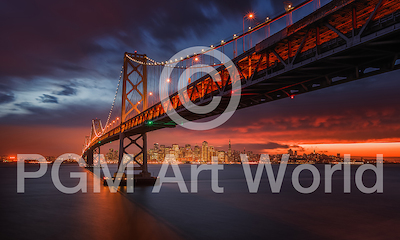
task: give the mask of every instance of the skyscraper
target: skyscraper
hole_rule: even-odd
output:
[[[220,163],[224,163],[225,161],[225,152],[223,151],[218,151],[218,162]]]
[[[232,161],[232,155],[231,142],[229,138],[228,152],[228,161]]]
[[[208,142],[204,141],[203,141],[202,145],[201,154],[201,161],[203,162],[207,162],[208,160]]]
[[[180,153],[180,149],[178,144],[172,144],[172,150],[175,156],[175,159],[178,160],[179,158]]]
[[[154,151],[158,152],[160,148],[159,143],[154,143]]]
[[[289,156],[293,156],[293,151],[294,150],[290,149],[288,151]]]
[[[194,157],[193,155],[195,161],[201,160],[201,148],[196,144],[194,148],[193,153]]]
[[[208,151],[208,157],[207,161],[210,162],[212,161],[212,157],[215,156],[216,156],[215,150],[213,146],[209,146]]]

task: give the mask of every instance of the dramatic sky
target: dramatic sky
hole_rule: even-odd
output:
[[[68,152],[80,153],[85,135],[89,135],[91,119],[99,118],[105,121],[113,99],[123,59],[124,52],[138,51],[160,61],[168,59],[177,52],[187,47],[212,44],[242,30],[242,18],[247,12],[254,11],[258,17],[256,21],[262,21],[267,16],[275,16],[283,12],[282,0],[235,1],[227,0],[157,1],[112,1],[96,0],[42,1],[0,1],[0,51],[0,154],[35,153],[46,155],[58,155]],[[381,75],[298,96],[294,99],[286,99],[238,111],[227,123],[217,129],[201,132],[181,128],[161,130],[149,134],[149,144],[156,142],[168,145],[175,143],[182,144],[200,144],[204,139],[217,148],[225,149],[230,138],[235,149],[267,153],[286,152],[288,148],[309,152],[313,150],[330,153],[349,153],[359,156],[373,156],[379,152],[389,156],[399,156],[400,124],[399,71]],[[284,27],[279,24],[273,28]]]

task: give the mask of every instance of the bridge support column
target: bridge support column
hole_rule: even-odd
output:
[[[142,134],[143,146],[142,150],[143,154],[143,159],[142,172],[149,175],[150,177],[150,173],[148,172],[147,159],[148,159],[147,152],[148,154],[147,149],[147,133],[143,133],[145,134]]]
[[[119,168],[119,167],[123,160],[123,156],[125,151],[124,146],[124,141],[125,137],[123,132],[119,133],[119,150],[118,155],[119,153],[118,164],[118,170]]]
[[[86,158],[87,165],[88,167],[92,167],[93,165],[93,149],[92,151],[91,149],[87,151],[87,156],[86,154],[87,160]]]
[[[147,152],[147,133],[142,133],[144,134],[136,135],[134,139],[130,136],[126,136],[125,133],[120,133],[120,137],[119,154],[118,169],[123,160],[124,153],[128,155],[127,148],[133,145],[137,146],[140,150],[137,154],[133,156],[133,162],[140,166],[134,167],[134,170],[141,170],[140,174],[134,174],[135,183],[138,184],[154,185],[156,178],[152,177],[148,171],[147,158],[148,157]],[[125,145],[125,139],[129,139],[129,143]],[[142,162],[138,159],[142,154]]]

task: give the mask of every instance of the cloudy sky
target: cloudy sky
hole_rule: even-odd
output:
[[[85,135],[89,135],[91,119],[96,118],[106,120],[113,99],[125,52],[139,51],[159,61],[168,59],[177,52],[187,47],[212,44],[242,30],[242,16],[255,11],[257,18],[252,24],[262,21],[268,16],[276,16],[283,12],[283,1],[273,0],[233,1],[229,0],[173,1],[106,1],[102,0],[68,1],[43,1],[17,0],[0,2],[0,26],[2,34],[0,41],[0,131],[1,137],[0,154],[37,153],[44,155],[58,155],[68,152],[80,153]],[[251,150],[265,153],[286,152],[288,148],[309,152],[313,150],[326,151],[333,154],[337,152],[369,156],[382,153],[392,156],[400,156],[398,141],[400,136],[400,99],[396,91],[400,86],[399,75],[398,71],[297,96],[295,99],[285,99],[239,111],[224,125],[216,129],[200,132],[180,128],[161,130],[149,134],[149,144],[156,142],[163,144],[200,144],[205,139],[214,147],[226,149],[229,138],[236,150]],[[283,22],[271,27],[273,32],[284,26]],[[292,1],[295,5],[301,1]]]

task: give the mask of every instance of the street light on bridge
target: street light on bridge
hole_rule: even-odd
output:
[[[243,18],[243,34],[245,33],[245,29],[244,24],[245,19],[250,19],[250,20],[254,18],[255,17],[254,13],[248,13],[250,14],[246,14]],[[243,53],[245,50],[245,36],[243,36]]]

